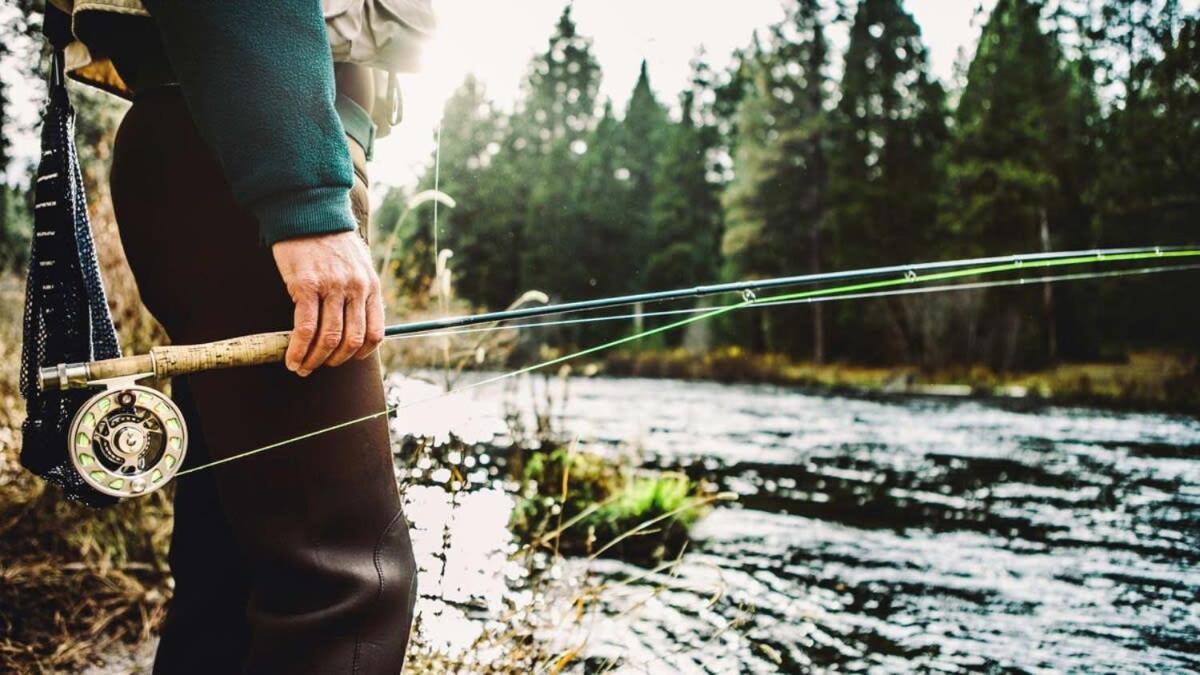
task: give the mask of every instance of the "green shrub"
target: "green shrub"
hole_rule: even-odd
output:
[[[629,561],[649,563],[677,554],[687,539],[688,528],[701,516],[708,501],[703,494],[704,487],[678,472],[639,473],[627,464],[592,453],[574,452],[565,447],[533,452],[524,464],[522,497],[514,512],[512,527],[515,533],[530,542],[541,544],[565,554],[614,556]]]

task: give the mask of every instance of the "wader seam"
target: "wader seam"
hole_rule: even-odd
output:
[[[397,523],[403,516],[403,510],[401,506],[397,511],[393,518],[384,529],[378,539],[374,549],[373,560],[378,575],[378,584],[375,605],[382,598],[384,587],[384,572],[381,563],[381,550],[386,539]],[[352,672],[358,673],[361,643],[362,639],[361,632],[356,638]]]

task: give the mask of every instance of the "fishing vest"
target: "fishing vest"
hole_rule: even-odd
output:
[[[436,28],[430,0],[322,0],[322,8],[334,62],[351,63],[369,67],[374,71],[376,98],[373,115],[378,136],[383,136],[398,120],[399,94],[394,75],[398,72],[414,72],[419,64],[420,49]],[[95,58],[81,41],[74,40],[65,47],[65,70],[74,79],[126,98],[131,98],[131,92],[108,58]],[[72,23],[81,13],[95,11],[150,17],[140,0],[48,0],[56,7],[72,17]]]

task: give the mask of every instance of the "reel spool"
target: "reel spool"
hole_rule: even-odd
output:
[[[87,484],[102,493],[119,498],[140,496],[156,490],[169,482],[181,467],[187,449],[187,432],[181,411],[168,397],[156,390],[139,385],[122,383],[111,385],[88,400],[73,417],[68,437],[68,453],[75,468]]]

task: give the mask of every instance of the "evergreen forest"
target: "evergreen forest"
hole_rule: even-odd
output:
[[[456,293],[476,308],[502,309],[531,288],[563,301],[732,280],[975,256],[1116,246],[1195,243],[1200,193],[1200,17],[1171,0],[1000,0],[977,19],[982,28],[978,43],[962,57],[958,83],[934,78],[920,28],[900,0],[788,0],[785,20],[753,35],[726,68],[714,68],[701,52],[693,60],[690,86],[673,102],[659,98],[645,63],[623,111],[598,96],[601,71],[586,31],[566,8],[531,66],[514,111],[500,111],[477,79],[469,76],[447,104],[440,132],[439,187],[458,203],[440,214],[437,247],[451,250]],[[1174,306],[1193,297],[1194,274],[1132,279],[777,308],[725,317],[709,340],[805,360],[928,366],[979,362],[998,369],[1038,368],[1059,361],[1109,359],[1135,348],[1189,347],[1200,339],[1200,312]],[[434,276],[429,219],[412,219],[400,233],[407,254],[395,266],[410,286]],[[593,324],[559,333],[554,339],[581,346],[626,333],[629,325]],[[378,225],[389,228],[403,198],[398,192],[385,198]],[[827,34],[839,22],[849,30],[845,54],[836,54]],[[676,347],[684,337],[667,334],[656,347]],[[432,157],[421,189],[435,186]]]

